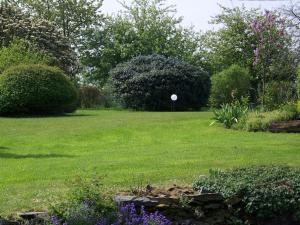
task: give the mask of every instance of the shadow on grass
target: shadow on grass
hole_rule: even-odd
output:
[[[51,115],[1,115],[0,118],[17,119],[23,119],[34,118],[32,119],[39,118],[60,118],[77,117],[85,117],[94,116],[90,114],[83,114],[77,113],[79,114],[73,113],[75,114],[67,114]]]
[[[19,154],[3,152],[0,152],[0,158],[17,159],[35,159],[52,158],[71,158],[75,157],[75,156],[63,154]],[[1,147],[0,145],[0,149],[6,149],[8,148]]]

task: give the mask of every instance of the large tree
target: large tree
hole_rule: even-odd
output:
[[[286,29],[286,22],[280,16],[273,12],[267,11],[264,14],[256,18],[251,24],[251,29],[256,39],[254,54],[254,60],[253,64],[256,70],[258,80],[260,84],[261,99],[263,105],[265,101],[265,89],[266,83],[276,81],[294,81],[296,73],[296,61],[291,52],[291,37],[287,34]]]
[[[100,24],[103,16],[100,11],[101,5],[102,7],[103,0],[14,0],[19,6],[27,10],[33,16],[44,19],[53,23],[61,29],[63,36],[71,40],[73,45],[77,46],[80,44],[82,37],[87,30],[94,28]]]
[[[248,10],[244,7],[240,8],[227,8],[220,5],[222,12],[211,20],[211,24],[221,27],[216,30],[210,30],[204,34],[201,38],[206,51],[202,53],[209,63],[210,65],[210,70],[214,73],[220,72],[233,64],[237,64],[243,67],[248,67],[251,69],[253,62],[253,46],[255,43],[255,38],[251,31],[250,24],[259,14],[257,10]]]
[[[273,24],[267,24],[267,19],[265,14],[258,10],[254,9],[248,10],[244,7],[240,8],[230,8],[222,7],[222,12],[212,19],[212,23],[221,27],[216,31],[209,31],[202,36],[202,42],[205,48],[201,53],[207,64],[208,69],[213,73],[217,73],[227,68],[233,64],[237,64],[248,69],[252,77],[251,100],[257,101],[260,90],[264,90],[265,83],[272,80],[287,81],[294,79],[296,62],[294,53],[291,47],[290,36],[285,32],[282,19],[278,14]],[[264,28],[258,32],[254,27],[255,22],[261,24],[260,28]],[[264,79],[268,76],[268,80]]]
[[[0,48],[8,46],[15,38],[24,39],[36,45],[40,49],[45,51],[55,58],[58,65],[66,72],[71,75],[74,75],[74,70],[76,70],[76,60],[74,52],[72,49],[68,38],[64,37],[57,27],[46,20],[36,18],[32,18],[30,14],[25,12],[20,8],[8,1],[0,3]]]
[[[197,59],[196,55],[199,49],[199,35],[190,28],[183,28],[181,25],[182,18],[177,18],[175,15],[176,11],[174,6],[170,6],[166,5],[164,0],[134,0],[130,6],[122,2],[123,10],[117,16],[105,18],[104,26],[87,35],[82,47],[85,49],[82,59],[83,64],[87,66],[86,77],[89,82],[93,82],[101,86],[105,83],[108,77],[108,72],[119,63],[127,61],[135,56],[142,55],[158,54],[168,56],[173,56],[191,63],[196,63]]]

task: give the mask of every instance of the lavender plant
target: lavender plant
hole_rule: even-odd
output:
[[[167,219],[167,218],[157,211],[154,213],[147,213],[142,205],[141,209],[139,214],[136,209],[134,204],[126,204],[128,205],[121,206],[119,207],[118,214],[118,220],[116,224],[113,225],[168,225],[172,223]]]
[[[166,217],[159,212],[157,211],[153,213],[149,213],[145,211],[143,205],[138,213],[135,206],[132,202],[132,204],[120,205],[118,208],[117,214],[115,218],[115,222],[111,222],[111,218],[101,218],[97,221],[99,222],[93,223],[96,225],[169,225],[172,223]],[[53,225],[73,225],[80,221],[79,220],[76,222],[76,220],[70,221],[72,222],[67,223],[55,216],[51,218],[51,221]],[[87,224],[93,224],[92,222],[93,221],[87,221]],[[78,215],[78,218],[79,218],[85,215]]]

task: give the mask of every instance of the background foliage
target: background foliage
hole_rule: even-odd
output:
[[[145,55],[158,54],[166,56],[172,56],[191,63],[197,61],[195,54],[198,50],[200,45],[198,33],[191,28],[185,28],[181,26],[182,19],[175,16],[176,9],[172,6],[167,6],[164,0],[134,0],[130,6],[123,2],[123,10],[117,16],[105,18],[102,28],[96,29],[92,34],[86,36],[86,40],[83,43],[83,48],[87,50],[82,53],[82,62],[87,68],[85,75],[88,81],[96,84],[102,86],[106,83],[108,76],[108,72],[118,64],[129,60],[134,57],[141,55]]]
[[[17,40],[17,39],[12,41],[10,45],[8,47],[4,47],[0,49],[0,74],[5,70],[12,66],[14,66],[22,64],[38,64],[53,65],[55,64],[55,60],[45,52],[32,45],[32,44],[23,40]]]
[[[218,107],[225,103],[231,103],[235,101],[240,101],[244,97],[248,97],[251,86],[250,82],[251,80],[248,70],[241,67],[237,65],[233,65],[219,73],[216,74],[211,77],[212,83],[210,94],[210,102],[211,106]]]
[[[125,63],[119,65],[111,71],[112,83],[117,98],[121,99],[125,107],[147,110],[170,110],[172,102],[170,98],[172,94],[177,94],[178,98],[175,104],[176,110],[180,110],[199,109],[206,105],[208,99],[210,83],[208,73],[199,68],[193,66],[189,64],[173,58],[156,55],[149,56],[143,56],[137,57]]]

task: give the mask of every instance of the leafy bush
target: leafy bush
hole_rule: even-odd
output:
[[[54,63],[54,59],[52,58],[47,54],[46,53],[39,50],[27,42],[23,40],[15,40],[7,47],[1,48],[0,51],[0,74],[5,70],[10,67],[12,66],[16,66],[22,64],[40,64],[53,65]]]
[[[108,225],[112,224],[117,225],[169,225],[172,223],[159,212],[150,213],[146,212],[142,206],[137,212],[135,204],[119,205],[117,209],[113,205],[111,201],[103,194],[101,187],[101,178],[96,176],[91,178],[77,178],[74,183],[67,197],[64,201],[59,200],[59,202],[53,205],[50,210],[50,214],[52,215],[52,224],[57,225],[62,225],[66,224],[71,225]]]
[[[55,201],[50,208],[50,214],[53,216],[52,221],[55,224],[82,225],[94,225],[98,223],[102,218],[106,218],[109,222],[113,217],[114,209],[110,201],[103,195],[101,187],[101,178],[95,176],[85,178],[79,177],[72,183],[72,187],[64,200],[59,199],[56,203]]]
[[[297,111],[295,105],[290,104],[292,105],[287,105],[282,107],[281,109],[268,112],[264,112],[254,111],[248,114],[246,118],[240,121],[235,128],[239,129],[243,129],[249,131],[264,131],[268,130],[271,124],[271,123],[275,122],[286,121],[294,119],[297,117]]]
[[[280,81],[274,81],[266,84],[265,89],[265,103],[264,107],[269,110],[272,110],[277,109],[282,105],[286,104],[288,102],[294,102],[296,99],[296,87],[294,82]]]
[[[21,65],[7,69],[0,77],[0,115],[15,115],[26,114],[30,115],[41,114],[50,114],[63,113],[67,110],[70,110],[70,106],[77,100],[77,93],[76,89],[69,79],[64,74],[60,69],[43,65],[36,65],[33,64],[29,65]]]
[[[97,87],[93,86],[82,86],[79,91],[80,106],[83,108],[91,108],[95,107],[100,106],[103,99],[103,95],[101,92]]]
[[[300,100],[298,100],[297,104],[296,108],[297,106],[297,111],[299,117],[300,115]]]
[[[233,125],[234,124],[239,122],[240,120],[241,119],[246,116],[248,112],[248,108],[245,103],[241,103],[238,101],[230,104],[226,104],[222,105],[221,109],[215,110],[214,113],[214,117],[215,121],[220,122],[218,123],[223,123],[226,128],[231,128]]]
[[[208,74],[202,70],[186,63],[173,58],[167,58],[163,56],[155,55],[149,56],[139,56],[126,63],[120,64],[114,69],[110,73],[112,77],[112,84],[116,97],[121,100],[125,107],[143,110],[171,110],[171,101],[170,96],[177,93],[178,99],[175,106],[177,110],[199,109],[201,107],[206,105],[208,97],[210,85],[210,82]]]
[[[283,166],[255,166],[257,167],[239,168],[226,171],[212,171],[208,177],[200,177],[194,184],[194,188],[198,190],[220,193],[225,197],[227,201],[239,215],[240,218],[248,218],[253,217],[259,219],[266,219],[284,216],[298,217],[297,216],[300,212],[300,169]]]
[[[237,65],[233,65],[219,73],[214,75],[211,77],[212,85],[210,97],[210,102],[211,106],[215,107],[219,107],[223,104],[230,103],[234,101],[239,100],[238,101],[242,99],[242,97],[247,97],[250,89],[250,77],[249,72],[245,69]]]

